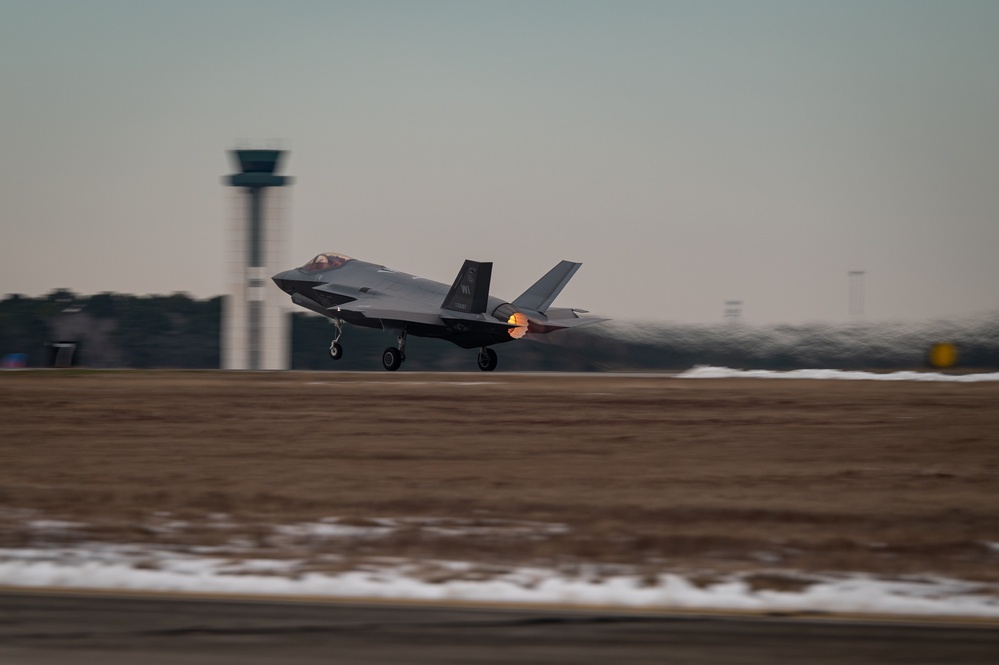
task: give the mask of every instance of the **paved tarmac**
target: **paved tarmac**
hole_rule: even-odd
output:
[[[866,622],[830,618],[689,616],[576,610],[530,610],[293,601],[216,599],[7,591],[0,593],[0,664],[13,665],[160,663],[210,664],[301,663],[776,663],[999,663],[999,632],[994,625],[950,625],[943,623]]]

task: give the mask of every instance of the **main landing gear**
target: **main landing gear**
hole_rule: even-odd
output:
[[[389,347],[383,352],[382,361],[384,368],[389,371],[396,371],[405,359],[406,331],[402,330],[398,337],[398,348]]]
[[[492,349],[487,347],[482,347],[477,358],[477,363],[480,370],[485,371],[492,371],[496,368],[498,360],[496,352]]]
[[[397,347],[387,347],[382,354],[382,365],[388,371],[397,371],[406,359],[405,351],[407,338],[406,330],[400,330],[397,338],[398,342]],[[494,371],[498,361],[496,352],[488,347],[481,347],[477,357],[477,365],[481,371]],[[329,354],[332,360],[340,360],[343,356],[343,349],[339,342],[343,332],[342,326],[343,322],[338,319],[333,319],[336,330],[336,334],[329,348]]]

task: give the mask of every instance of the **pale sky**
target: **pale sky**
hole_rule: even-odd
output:
[[[0,1],[0,294],[41,295],[61,286],[86,295],[107,291],[140,294],[187,292],[202,299],[224,293],[223,246],[229,199],[220,177],[233,172],[225,151],[241,143],[288,148],[293,265],[320,251],[335,251],[450,284],[463,260],[494,261],[492,294],[511,300],[562,258],[585,264],[556,302],[622,320],[719,323],[727,300],[743,300],[743,321],[754,324],[848,321],[848,270],[864,270],[867,320],[920,320],[995,312],[999,304],[999,1],[918,1],[474,2]]]

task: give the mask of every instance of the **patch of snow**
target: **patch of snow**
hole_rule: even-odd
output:
[[[77,522],[58,520],[37,519],[29,521],[27,525],[31,530],[49,533],[65,533],[75,531],[85,526],[85,524]]]
[[[397,529],[396,525],[386,520],[380,520],[373,526],[362,526],[346,524],[340,524],[332,521],[324,520],[319,522],[299,523],[287,525],[281,525],[274,528],[275,533],[282,536],[322,538],[374,538],[387,536]]]
[[[13,586],[88,588],[317,596],[325,597],[476,601],[509,603],[580,604],[663,609],[724,609],[770,611],[849,612],[918,615],[999,617],[999,585],[940,578],[879,579],[866,575],[816,575],[799,591],[756,589],[738,574],[723,577],[713,584],[699,585],[673,572],[652,577],[621,573],[602,577],[590,574],[564,575],[548,568],[524,567],[475,576],[476,566],[462,562],[423,562],[385,561],[345,572],[333,573],[306,572],[304,562],[292,560],[239,559],[192,555],[135,546],[86,544],[73,548],[29,549],[0,549],[0,584]],[[440,572],[435,581],[427,580],[428,567]]]
[[[689,379],[745,378],[784,379],[859,380],[894,381],[953,382],[968,383],[994,381],[999,381],[999,373],[962,374],[964,375],[906,371],[886,373],[824,369],[805,369],[785,371],[759,370],[742,370],[709,366],[697,366],[679,374],[676,378]]]

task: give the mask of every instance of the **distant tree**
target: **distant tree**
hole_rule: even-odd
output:
[[[36,367],[44,365],[47,353],[45,346],[51,335],[49,324],[44,313],[47,305],[47,301],[28,298],[18,294],[13,294],[0,301],[0,357],[10,354],[26,354],[28,366]]]

